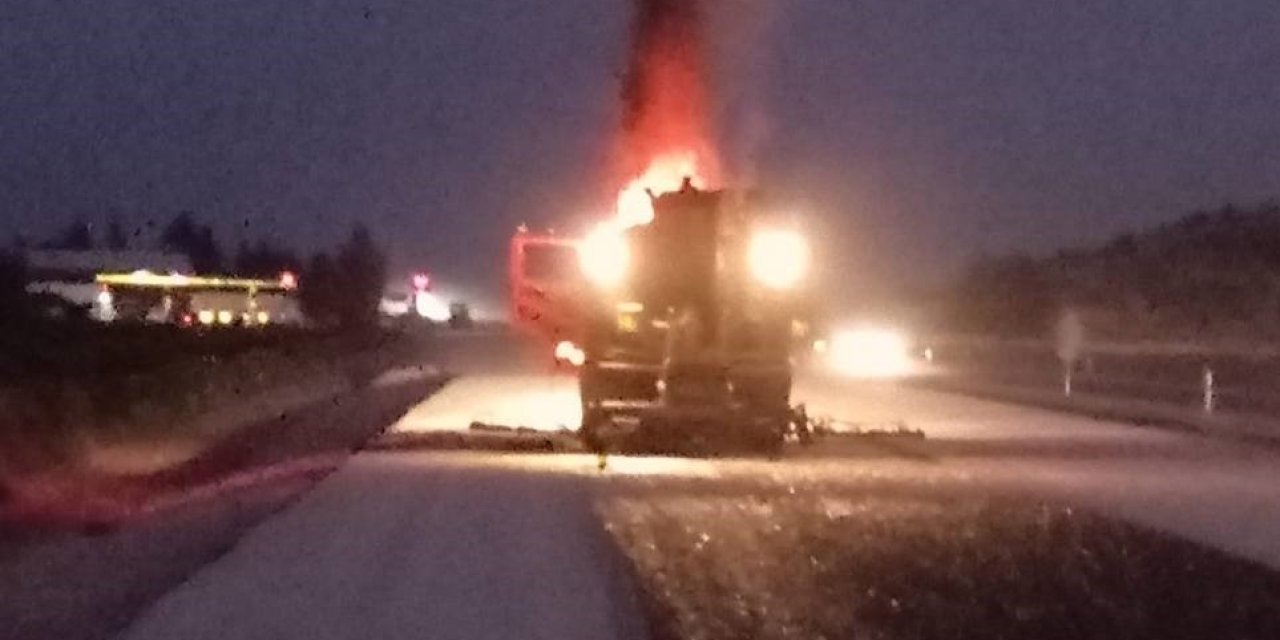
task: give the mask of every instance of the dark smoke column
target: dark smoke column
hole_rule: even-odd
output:
[[[717,166],[709,119],[709,89],[707,77],[705,15],[701,0],[636,0],[630,53],[622,90],[622,145],[621,160],[624,184],[619,203],[620,215],[627,208],[628,194],[648,188],[658,192],[676,189],[685,174],[694,177],[696,182],[705,183],[713,180]]]

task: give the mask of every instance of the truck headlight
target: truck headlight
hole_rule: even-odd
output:
[[[622,229],[606,223],[597,227],[582,240],[578,247],[580,266],[584,275],[590,282],[603,287],[616,287],[625,277],[629,267],[630,255],[629,247]]]
[[[585,362],[585,352],[579,347],[571,341],[559,341],[554,348],[554,356],[557,361],[566,362],[575,367],[581,367]]]
[[[800,234],[791,230],[773,229],[759,231],[752,237],[748,251],[748,264],[753,274],[762,285],[774,289],[785,289],[795,286],[804,276],[808,268],[809,256],[807,243]]]

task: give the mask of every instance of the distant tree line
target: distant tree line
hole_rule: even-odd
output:
[[[1037,259],[1024,255],[1009,256],[976,260],[968,267],[952,293],[953,299],[949,316],[952,325],[967,331],[1010,336],[1024,336],[1037,334],[1047,327],[1058,303],[1059,290],[1048,272]]]
[[[16,251],[0,250],[0,309],[5,310],[0,315],[0,321],[14,314],[15,310],[20,314],[24,314],[28,307],[28,297],[26,293],[26,269],[20,255]]]
[[[1195,337],[1233,335],[1243,338],[1280,337],[1280,205],[1270,202],[1247,207],[1228,204],[1212,211],[1198,211],[1167,224],[1137,233],[1122,234],[1099,246],[1061,251],[1049,256],[1003,256],[973,261],[951,289],[947,316],[954,328],[966,331],[1019,336],[1043,335],[1066,307],[1083,311],[1094,329],[1122,337]]]
[[[356,225],[347,240],[331,255],[324,252],[315,254],[303,271],[299,294],[303,312],[316,324],[327,327],[358,328],[377,324],[378,309],[387,277],[387,259],[374,242],[368,229],[362,225]]]
[[[228,260],[211,227],[200,222],[193,211],[181,211],[160,232],[158,240],[152,248],[186,256],[195,272],[201,274],[229,273],[249,277],[276,277],[283,271],[298,271],[303,264],[291,249],[268,240],[242,241],[234,258]],[[35,245],[42,249],[81,251],[104,249],[116,251],[139,248],[118,220],[113,218],[107,223],[101,244],[96,238],[94,225],[83,220],[76,220],[59,231],[51,238]],[[143,232],[136,228],[131,235],[136,239]],[[28,243],[19,237],[16,243],[21,248]]]

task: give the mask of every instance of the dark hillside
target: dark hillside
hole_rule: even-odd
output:
[[[1213,212],[1197,212],[1147,231],[1119,236],[1099,247],[1068,250],[1046,257],[1013,256],[979,261],[971,266],[956,288],[949,316],[956,327],[966,331],[1024,336],[1042,334],[1066,306],[1081,311],[1093,335],[1114,339],[1271,341],[1280,339],[1280,205],[1267,203],[1246,208],[1227,205]]]

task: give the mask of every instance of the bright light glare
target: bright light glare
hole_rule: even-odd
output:
[[[799,233],[791,230],[772,229],[759,231],[752,238],[748,254],[749,268],[762,285],[775,289],[785,289],[795,286],[803,277],[808,267],[809,256],[807,243]]]
[[[889,378],[905,375],[911,367],[908,339],[900,333],[889,329],[864,328],[845,331],[835,336],[829,346],[829,356],[832,367],[842,374],[859,377]]]
[[[714,464],[706,460],[696,460],[678,457],[638,456],[611,456],[608,461],[607,472],[618,475],[645,476],[712,476],[716,474]]]
[[[555,360],[567,362],[573,366],[578,367],[583,365],[585,361],[585,352],[571,341],[561,341],[555,345],[554,354]]]
[[[201,324],[208,325],[213,323],[215,319],[215,315],[214,311],[205,309],[206,310],[199,310],[197,316],[198,320]]]
[[[594,284],[604,287],[614,287],[620,284],[626,275],[630,259],[630,254],[624,233],[618,226],[606,223],[598,226],[582,240],[578,247],[580,264],[583,274]]]
[[[448,305],[443,302],[439,297],[428,291],[420,290],[415,292],[413,297],[415,313],[421,317],[434,322],[445,322],[449,320],[450,316]]]
[[[659,156],[653,160],[643,174],[634,179],[620,191],[617,204],[617,221],[624,227],[648,224],[654,219],[654,212],[650,192],[659,195],[679,190],[685,178],[690,178],[694,188],[702,188],[704,182],[698,156],[692,152],[682,152]]]
[[[217,312],[217,319],[220,324],[227,325],[231,324],[233,319],[233,315],[231,311],[227,310],[221,310]]]
[[[559,341],[554,348],[554,355],[556,359],[565,359],[575,348],[574,344],[569,341]]]

